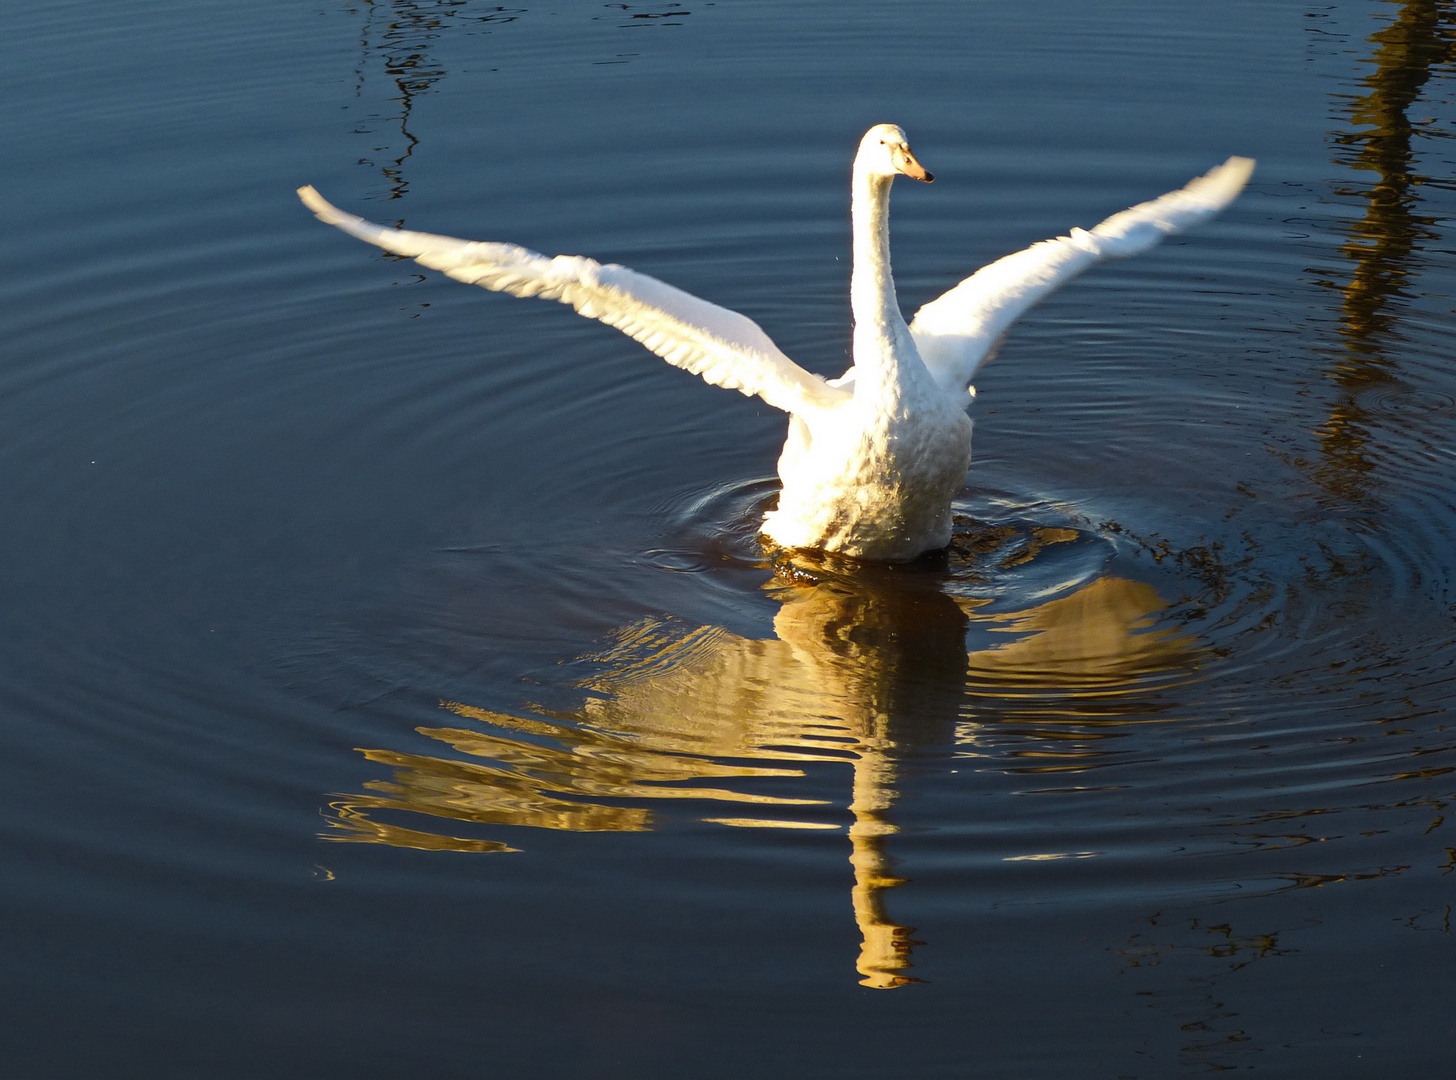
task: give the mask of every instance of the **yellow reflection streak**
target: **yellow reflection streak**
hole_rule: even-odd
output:
[[[1020,635],[1004,645],[969,655],[969,673],[973,686],[1001,695],[1018,688],[1044,693],[1051,689],[1063,697],[1103,696],[1109,693],[1141,691],[1149,674],[1184,669],[1196,662],[1198,650],[1191,640],[1169,629],[1151,630],[1164,605],[1153,588],[1146,583],[1102,577],[1073,594],[1000,621],[994,632]],[[971,611],[972,620],[988,619]]]
[[[1333,143],[1344,149],[1337,161],[1378,176],[1372,186],[1359,194],[1369,203],[1364,217],[1353,225],[1340,253],[1355,263],[1350,281],[1342,288],[1341,327],[1347,355],[1329,374],[1343,393],[1318,432],[1323,462],[1315,477],[1332,495],[1355,503],[1365,499],[1374,464],[1368,457],[1369,421],[1358,397],[1361,390],[1393,381],[1398,373],[1384,351],[1384,341],[1397,333],[1397,314],[1391,308],[1405,293],[1413,259],[1423,242],[1440,238],[1439,217],[1418,212],[1422,199],[1420,188],[1433,182],[1416,172],[1412,139],[1418,132],[1407,115],[1436,66],[1456,59],[1456,36],[1452,29],[1453,10],[1449,0],[1406,0],[1388,25],[1370,36],[1375,70],[1360,81],[1368,93],[1350,100],[1345,111],[1359,130],[1332,132]]]
[[[532,707],[519,717],[445,700],[440,706],[471,726],[420,727],[418,733],[453,750],[453,758],[368,748],[363,756],[393,769],[393,777],[331,804],[329,839],[453,851],[511,851],[504,843],[422,832],[375,820],[376,812],[422,814],[437,820],[573,831],[646,831],[654,827],[651,807],[669,799],[685,807],[705,803],[697,819],[735,827],[836,830],[832,812],[762,813],[830,804],[792,794],[808,769],[849,765],[848,835],[854,880],[850,899],[863,942],[856,965],[863,985],[887,989],[911,983],[912,930],[889,917],[885,894],[900,885],[887,844],[898,829],[890,817],[898,796],[897,760],[917,747],[974,743],[1004,719],[1033,720],[1061,742],[1051,751],[1002,751],[1006,771],[1077,771],[1097,765],[1095,741],[1108,733],[1079,726],[1147,722],[1147,702],[1125,698],[1155,675],[1188,673],[1199,657],[1192,640],[1152,625],[1163,604],[1147,584],[1109,577],[1023,612],[993,618],[981,611],[982,602],[948,597],[937,574],[911,573],[871,578],[776,579],[770,588],[779,605],[770,639],[748,639],[718,627],[691,627],[668,620],[645,620],[621,630],[604,650],[585,658],[595,666],[579,707],[565,714]],[[968,655],[965,638],[972,625],[1005,641]],[[756,816],[725,815],[726,804],[758,807]],[[1042,765],[1021,765],[1020,752],[1051,758]],[[997,710],[986,724],[974,719],[989,705]]]

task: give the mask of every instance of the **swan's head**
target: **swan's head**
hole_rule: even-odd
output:
[[[905,134],[901,128],[892,124],[881,124],[873,127],[863,136],[855,161],[856,171],[861,171],[874,175],[892,177],[898,174],[927,183],[934,181],[933,175],[923,168],[910,150]]]

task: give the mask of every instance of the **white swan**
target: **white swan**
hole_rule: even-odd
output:
[[[790,361],[754,321],[624,267],[575,256],[547,257],[511,244],[468,241],[378,226],[334,208],[311,187],[299,188],[299,197],[322,221],[465,282],[516,295],[556,299],[623,331],[666,360],[715,384],[756,396],[791,415],[788,435],[778,466],[783,487],[777,508],[764,517],[762,534],[783,548],[816,548],[872,560],[903,561],[946,545],[951,537],[951,505],[969,467],[972,424],[965,411],[974,393],[970,380],[1017,316],[1098,260],[1134,254],[1218,212],[1237,196],[1253,170],[1253,160],[1236,156],[1179,190],[1116,214],[1089,231],[1078,229],[993,262],[921,309],[907,327],[898,306],[890,268],[887,220],[889,187],[897,174],[930,183],[933,178],[915,159],[899,126],[884,124],[871,128],[860,142],[852,173],[853,266],[851,284],[854,365],[839,379],[825,380]]]

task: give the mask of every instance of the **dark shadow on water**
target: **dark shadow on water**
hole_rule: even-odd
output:
[[[386,98],[363,116],[354,128],[358,134],[374,136],[378,141],[358,164],[381,170],[391,200],[403,198],[410,188],[405,166],[421,142],[411,125],[420,98],[435,92],[448,71],[436,54],[436,43],[446,34],[463,31],[468,27],[479,30],[483,24],[502,24],[515,21],[527,9],[489,4],[472,4],[467,0],[356,0],[358,6],[349,10],[364,17],[360,35],[360,57],[355,69],[354,100],[361,104],[367,100],[369,85],[379,69],[387,83]]]

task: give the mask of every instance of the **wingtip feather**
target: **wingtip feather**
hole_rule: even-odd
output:
[[[296,189],[296,193],[305,206],[317,215],[321,217],[330,212],[337,212],[336,208],[321,196],[312,185],[306,185]]]
[[[337,208],[321,196],[312,185],[306,185],[297,189],[296,193],[305,206],[314,213],[317,218],[325,223],[338,227],[368,242],[378,243],[369,230],[381,231],[379,227]]]
[[[1233,201],[1246,185],[1256,166],[1255,159],[1236,155],[1187,184],[1184,190],[1207,200],[1221,209]]]

